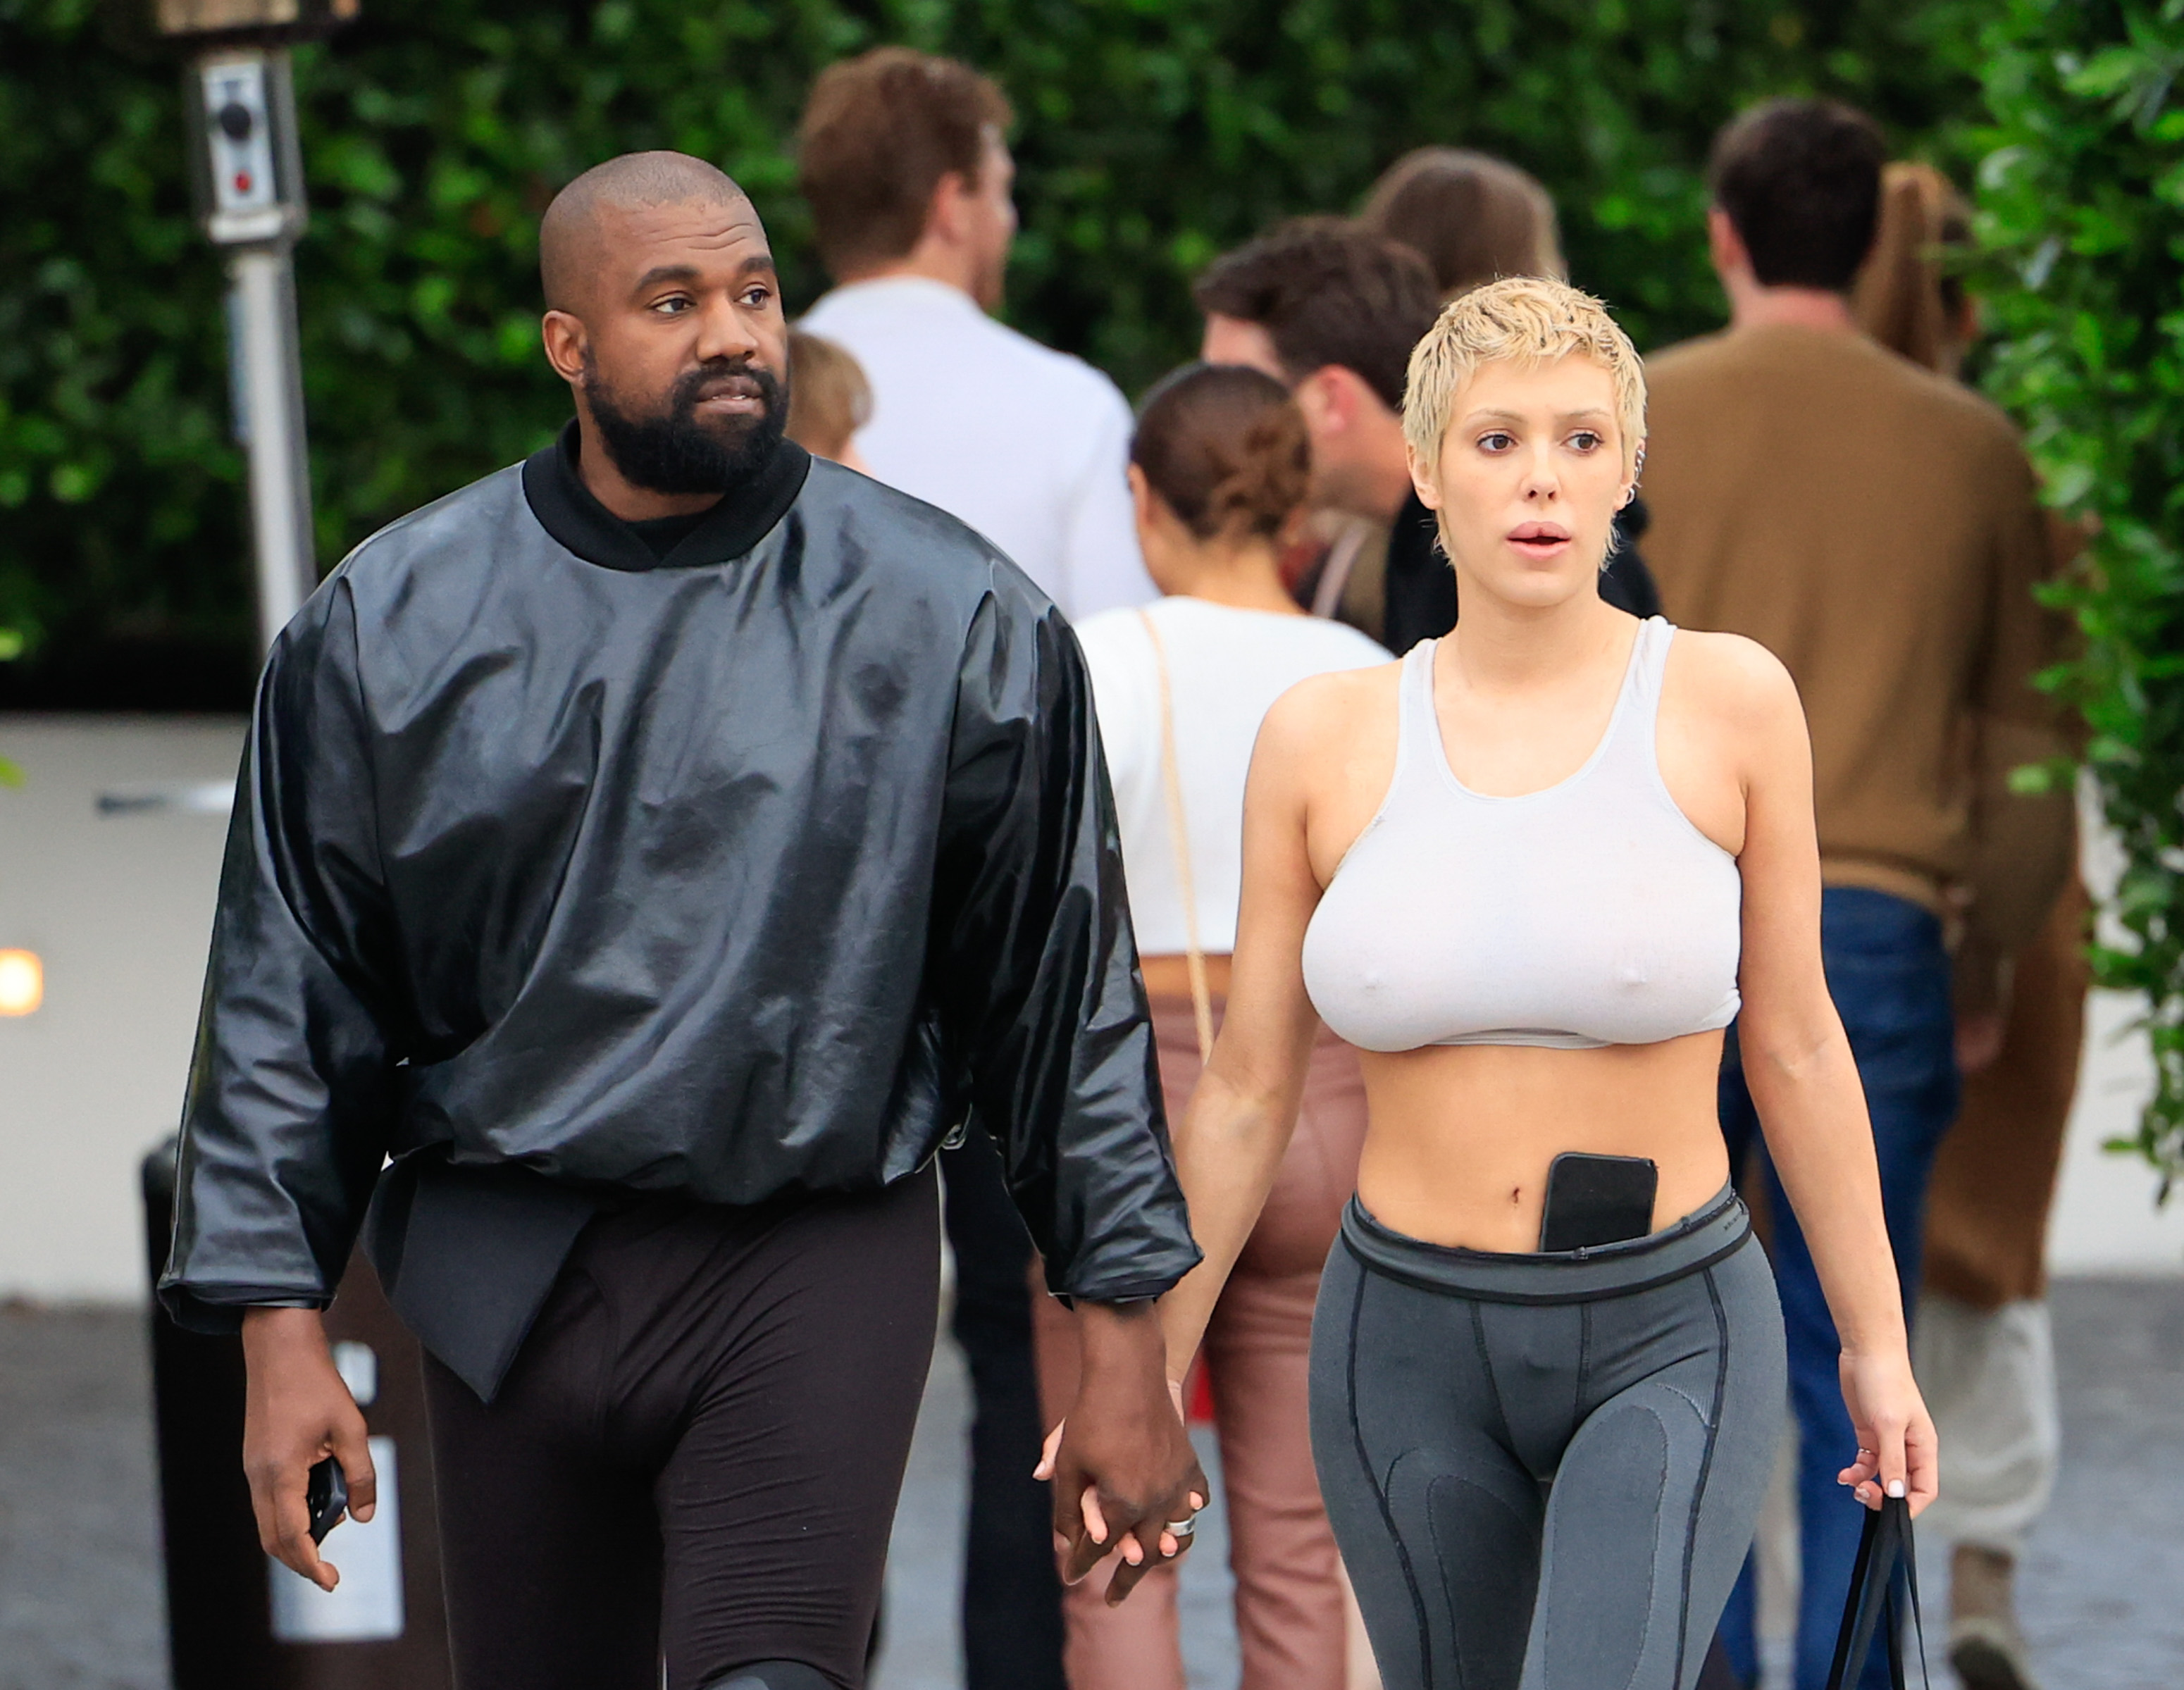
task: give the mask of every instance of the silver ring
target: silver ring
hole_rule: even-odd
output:
[[[1178,1522],[1167,1522],[1165,1527],[1166,1531],[1180,1541],[1189,1541],[1195,1534],[1195,1516]]]

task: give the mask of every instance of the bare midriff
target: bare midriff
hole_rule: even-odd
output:
[[[1717,1118],[1716,1089],[1724,1035],[1714,1030],[1649,1045],[1567,1051],[1508,1046],[1431,1046],[1396,1054],[1361,1051],[1370,1120],[1358,1174],[1358,1198],[1373,1217],[1398,1233],[1444,1246],[1502,1252],[1537,1251],[1548,1169],[1555,1156],[1568,1152],[1651,1158],[1660,1172],[1652,1226],[1658,1231],[1703,1206],[1729,1180],[1727,1156]]]

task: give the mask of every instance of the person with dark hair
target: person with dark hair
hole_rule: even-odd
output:
[[[2049,570],[2049,545],[2029,465],[2008,421],[1985,399],[1860,334],[1847,295],[1874,242],[1886,149],[1871,120],[1834,102],[1798,99],[1764,103],[1727,126],[1713,152],[1710,251],[1731,307],[1730,328],[1651,360],[1652,432],[1644,483],[1654,518],[1646,544],[1668,611],[1686,626],[1744,633],[1779,655],[1794,678],[1810,719],[1824,895],[1823,951],[1870,1107],[1892,1247],[1907,1297],[1917,1294],[1928,1174],[1959,1100],[1949,942],[1960,921],[1967,945],[2008,957],[2031,939],[2053,895],[1997,897],[1981,885],[1976,793],[1997,789],[1982,772],[2053,721],[2031,680],[2052,647],[2032,588]],[[1766,1184],[1776,1223],[1772,1245],[1787,1324],[1793,1403],[1801,1433],[1797,1486],[1803,1554],[1797,1681],[1801,1690],[1825,1682],[1859,1534],[1859,1515],[1837,1490],[1832,1448],[1850,1431],[1835,1385],[1839,1344],[1807,1240],[1755,1138],[1752,1092],[1761,1081],[1733,1040],[1720,1084],[1721,1117],[1736,1166]],[[1749,1581],[1723,1628],[1732,1665],[1748,1681],[1756,1676]],[[1870,1690],[1886,1685],[1885,1654],[1877,1646],[1858,1682]]]
[[[1413,248],[1343,219],[1319,217],[1292,220],[1217,261],[1197,279],[1193,293],[1206,321],[1201,355],[1208,362],[1242,364],[1263,370],[1289,384],[1306,420],[1312,440],[1315,503],[1385,525],[1384,644],[1396,653],[1450,631],[1457,616],[1455,573],[1439,548],[1431,516],[1412,488],[1402,444],[1400,414],[1410,352],[1434,321],[1441,296],[1430,266]],[[1600,588],[1609,603],[1643,616],[1658,608],[1642,566],[1620,546],[1612,549]]]
[[[1167,596],[1139,611],[1111,611],[1079,625],[1113,788],[1134,924],[1153,1011],[1164,1096],[1173,1118],[1186,1107],[1225,1003],[1238,917],[1245,779],[1261,720],[1277,696],[1308,677],[1385,662],[1388,653],[1350,627],[1301,613],[1279,577],[1276,546],[1308,494],[1311,458],[1304,420],[1281,383],[1251,369],[1198,364],[1169,376],[1144,401],[1132,447],[1130,480],[1145,557]],[[1362,1083],[1354,1051],[1322,1029],[1312,1046],[1300,1124],[1256,1229],[1212,1316],[1205,1353],[1221,1447],[1244,1690],[1344,1690],[1348,1612],[1336,1548],[1320,1500],[1310,1451],[1306,1384],[1312,1314],[1321,1269],[1354,1180],[1364,1127]],[[1098,1580],[1078,1584],[1065,1598],[1071,1690],[1184,1690],[1174,1570],[1161,1568],[1127,1607],[1109,1607]],[[1036,1320],[1049,1422],[1061,1419],[1075,1394],[1078,1346],[1069,1313],[1044,1298]]]
[[[1543,185],[1527,172],[1502,159],[1469,149],[1434,145],[1414,149],[1386,170],[1369,192],[1357,220],[1369,231],[1408,245],[1428,260],[1444,301],[1477,285],[1507,276],[1531,276],[1567,280],[1568,270],[1561,250],[1554,203]]]
[[[1156,1546],[1206,1486],[1170,1403],[1154,1300],[1197,1259],[1167,1145],[1086,673],[1064,620],[1021,572],[956,519],[787,442],[786,329],[765,229],[742,190],[710,164],[661,152],[609,160],[566,187],[542,225],[545,351],[577,413],[554,443],[368,538],[322,585],[272,647],[238,786],[181,1144],[174,1238],[159,1295],[186,1327],[240,1334],[249,1379],[242,1456],[264,1547],[326,1590],[339,1578],[310,1534],[306,1475],[334,1459],[360,1520],[377,1500],[365,1425],[320,1322],[362,1228],[393,1304],[424,1343],[448,1622],[458,1690],[799,1690],[862,1685],[889,1531],[930,1355],[939,1287],[936,1150],[972,1116],[1005,1145],[1009,1183],[1056,1290],[1076,1297],[1084,1377],[1061,1470],[1070,1569],[1081,1575],[1127,1534]],[[1095,1537],[1082,1519],[1089,1486],[1108,1528]]]
[[[799,129],[798,170],[823,261],[838,285],[801,318],[800,327],[844,347],[865,371],[873,409],[857,440],[870,473],[955,515],[1000,548],[1073,620],[1154,596],[1137,548],[1124,471],[1130,410],[1114,382],[1084,363],[1043,347],[995,320],[1017,220],[1007,134],[1013,114],[1000,87],[970,65],[891,46],[831,65],[815,81]],[[957,1274],[950,1327],[968,1363],[974,1404],[962,1620],[967,1690],[1062,1690],[1061,1594],[1050,1556],[1052,1498],[1032,1477],[1041,1431],[1027,1277],[1034,1248],[1010,1205],[1000,1162],[986,1134],[974,1128],[944,1158],[946,1224]]]
[[[2001,720],[1983,723],[1985,789],[1975,795],[1975,856],[1964,878],[1986,911],[1978,933],[2031,932],[2014,955],[1997,955],[1976,937],[1953,957],[1964,1107],[1936,1157],[1925,1219],[1923,1280],[1914,1326],[1914,1358],[1939,1431],[1952,1451],[1949,1488],[1928,1518],[1950,1549],[1948,1659],[1967,1690],[2035,1690],[2012,1592],[2026,1535],[2052,1495],[2059,1455],[2059,1397],[2044,1270],[2048,1224],[2079,1074],[2090,973],[2085,941],[2091,903],[2074,866],[2077,838],[2075,795],[2069,787],[2034,797],[2009,790],[2012,769],[2071,755],[2069,737]],[[1978,313],[1960,269],[1973,244],[1969,206],[1947,177],[1929,164],[1901,161],[1885,171],[1880,232],[1852,295],[1859,326],[1882,346],[1953,379],[1978,332]],[[2083,534],[2051,511],[2053,563],[2059,572],[2082,546]]]
[[[872,385],[875,408],[860,443],[875,475],[967,521],[1015,560],[1072,620],[1152,596],[1137,549],[1123,477],[1129,409],[1112,380],[1078,359],[1048,349],[996,321],[1017,220],[1011,193],[1015,167],[1006,141],[1013,114],[1000,87],[967,64],[892,46],[828,67],[816,81],[800,126],[797,175],[813,213],[819,255],[836,284],[802,319],[802,327],[839,343],[861,361]]]

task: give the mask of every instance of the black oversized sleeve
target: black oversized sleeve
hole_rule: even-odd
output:
[[[1011,1190],[1044,1259],[1050,1290],[1104,1302],[1157,1296],[1197,1263],[1160,1103],[1154,1044],[1128,921],[1117,827],[1083,657],[1060,614],[1004,566],[969,628],[962,659],[938,866],[933,958],[955,1053],[966,1068],[976,1116],[1000,1145]]]
[[[346,581],[337,577],[315,596],[277,641],[260,682],[222,867],[207,979],[181,1126],[173,1242],[159,1296],[179,1322],[201,1330],[233,1330],[244,1306],[281,1303],[324,1307],[337,1287],[386,1152],[391,1114],[391,1063],[386,1007],[392,998],[393,927],[377,859],[375,803],[353,607]]]

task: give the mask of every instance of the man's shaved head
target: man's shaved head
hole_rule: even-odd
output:
[[[733,179],[708,162],[670,150],[624,154],[589,169],[563,188],[549,206],[540,226],[541,276],[547,309],[581,315],[597,272],[604,213],[671,204],[703,204],[727,206],[746,203],[749,198]]]

